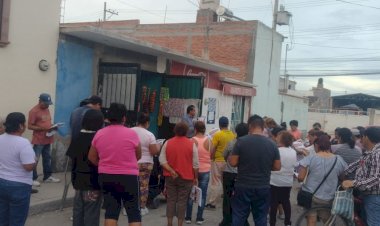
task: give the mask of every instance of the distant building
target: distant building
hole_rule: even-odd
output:
[[[296,90],[296,86],[297,82],[292,80],[291,80],[281,77],[280,80],[279,87],[280,91],[287,92],[289,90],[294,90],[292,91]]]
[[[311,96],[309,96],[309,108],[314,109],[331,109],[332,105],[331,100],[331,90],[324,88],[323,79],[321,78],[319,78],[317,87],[313,87],[312,90],[313,95]]]
[[[356,93],[358,94],[353,94],[336,96],[332,97],[332,105],[334,109],[342,109],[349,110],[356,108],[359,110],[367,111],[368,108],[376,109],[380,109],[380,97],[365,94],[361,93]]]

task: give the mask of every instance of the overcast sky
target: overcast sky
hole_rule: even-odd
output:
[[[308,90],[316,86],[319,75],[340,74],[379,73],[375,75],[358,75],[354,76],[324,77],[325,87],[331,89],[334,95],[340,95],[360,92],[380,96],[380,4],[380,0],[280,0],[280,4],[284,5],[287,11],[291,12],[293,16],[291,26],[283,26],[278,28],[279,32],[288,38],[284,41],[282,58],[285,59],[286,44],[289,44],[287,71],[291,78],[297,82],[297,90]],[[143,23],[165,23],[195,22],[198,0],[107,0],[107,8],[115,10],[119,13],[107,19],[112,20],[138,19]],[[221,0],[221,4],[231,9],[235,15],[246,20],[259,20],[271,27],[273,4],[271,0]],[[103,17],[103,8],[104,0],[66,0],[64,22],[96,21]],[[291,75],[318,75],[315,77],[297,77]],[[283,60],[281,74],[285,73]],[[166,15],[165,20],[165,8],[167,8]]]

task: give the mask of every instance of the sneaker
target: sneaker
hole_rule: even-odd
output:
[[[127,216],[127,212],[126,212],[125,208],[122,208],[122,212],[123,216]]]
[[[216,206],[211,204],[208,204],[204,207],[211,210],[215,210],[216,208]]]
[[[70,221],[73,221],[73,216],[71,216],[70,219]]]
[[[32,186],[40,187],[39,186],[41,185],[39,181],[35,180],[33,180]]]
[[[199,219],[197,220],[196,221],[197,226],[198,225],[202,225],[204,223],[204,219]]]
[[[46,183],[59,183],[60,181],[60,179],[52,177],[51,175],[50,177],[49,177],[43,181]]]
[[[38,190],[37,189],[33,189],[32,187],[31,191],[31,195],[32,194],[38,193]]]
[[[185,218],[185,223],[187,224],[191,224],[192,223],[191,219],[187,218]]]
[[[141,208],[140,213],[141,211],[141,216],[144,216],[148,214],[149,212],[148,208],[146,206],[145,208]]]

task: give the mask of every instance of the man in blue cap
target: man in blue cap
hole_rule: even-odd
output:
[[[51,163],[51,157],[50,153],[51,147],[50,147],[53,142],[54,138],[53,136],[48,136],[47,133],[56,128],[52,128],[51,115],[49,110],[49,106],[53,104],[52,100],[50,95],[46,93],[42,93],[39,97],[39,101],[37,105],[32,108],[29,112],[28,125],[28,129],[33,130],[33,135],[32,140],[33,148],[35,152],[37,160],[37,162],[42,154],[43,166],[43,175],[44,173],[43,181],[56,183],[60,182],[60,180],[52,176]],[[40,186],[40,182],[37,181],[38,175],[36,169],[34,169],[33,174],[33,186]]]

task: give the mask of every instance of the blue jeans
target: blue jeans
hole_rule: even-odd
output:
[[[33,146],[37,160],[38,162],[42,154],[43,168],[43,176],[44,174],[43,180],[44,180],[50,177],[52,173],[51,166],[50,144],[42,145],[37,145],[37,144]],[[38,176],[36,168],[33,171],[33,180],[35,180],[39,177]]]
[[[271,191],[270,193],[270,187],[266,188],[250,188],[238,186],[235,186],[235,189],[231,204],[232,208],[232,226],[244,226],[248,217],[251,211],[252,213],[255,226],[267,226],[267,216],[269,208]]]
[[[0,179],[0,226],[24,226],[28,215],[30,201],[31,191],[32,186],[24,183],[16,182]]]
[[[365,213],[366,213],[366,218],[367,224],[368,226],[372,226],[379,225],[380,219],[380,195],[367,195],[363,197]]]
[[[202,200],[200,208],[198,205],[198,208],[196,220],[203,220],[203,213],[205,205],[207,193],[208,185],[210,177],[210,172],[207,172],[203,173],[198,173],[198,186],[202,191]],[[193,203],[193,201],[189,199],[188,201],[186,215],[185,219],[191,219],[192,215]]]

